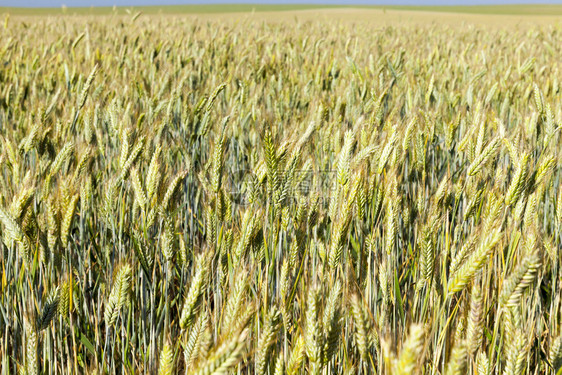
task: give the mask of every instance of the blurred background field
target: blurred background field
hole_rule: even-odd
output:
[[[546,15],[551,16],[562,15],[562,5],[550,4],[521,4],[507,5],[443,6],[391,6],[331,5],[283,4],[214,4],[210,5],[175,5],[153,6],[119,7],[92,7],[40,8],[18,7],[0,7],[0,13],[8,13],[16,15],[58,15],[62,14],[93,15],[125,14],[127,12],[141,11],[146,14],[205,14],[267,12],[298,12],[304,10],[314,10],[321,11],[327,9],[357,9],[361,12],[367,10],[410,11],[477,14],[488,15],[514,15],[527,16]]]

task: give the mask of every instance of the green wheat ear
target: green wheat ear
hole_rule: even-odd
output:
[[[312,367],[312,371],[319,371],[321,358],[322,339],[318,317],[318,297],[317,290],[311,288],[308,294],[307,301],[305,332],[305,344],[306,354]]]
[[[174,351],[173,346],[168,343],[165,343],[162,348],[160,352],[159,366],[158,371],[158,375],[172,375],[174,372]]]
[[[239,363],[243,355],[244,346],[245,348],[248,331],[244,330],[236,336],[220,345],[215,351],[211,353],[207,359],[203,362],[197,370],[193,371],[193,374],[199,375],[210,374],[226,374],[231,369]]]
[[[362,299],[355,293],[351,298],[351,312],[355,328],[355,333],[354,337],[362,360],[368,362],[372,343],[370,322],[367,316]]]
[[[474,253],[467,259],[465,263],[450,279],[449,288],[448,286],[449,292],[457,292],[463,290],[481,268],[489,257],[500,240],[500,230],[495,230],[485,238]]]
[[[342,284],[338,279],[330,290],[322,318],[324,332],[325,342],[323,350],[323,363],[326,364],[332,359],[338,348],[340,341],[342,314],[341,304]]]
[[[272,347],[276,340],[277,332],[280,326],[279,326],[281,314],[277,309],[271,309],[268,315],[262,332],[258,341],[256,361],[256,373],[261,375],[265,373],[270,354],[273,348]]]
[[[447,365],[445,374],[449,375],[460,375],[466,373],[466,361],[467,355],[466,342],[462,341],[457,343],[452,350],[451,357]]]
[[[289,359],[287,365],[286,370],[287,368],[287,374],[293,375],[299,373],[303,362],[305,358],[305,348],[304,339],[302,335],[298,335],[293,344]]]
[[[118,317],[121,309],[125,304],[127,302],[130,285],[132,274],[132,269],[130,265],[124,264],[118,271],[115,277],[112,289],[106,303],[104,314],[105,321],[108,326],[112,326]]]
[[[549,352],[549,359],[550,363],[556,374],[557,374],[562,366],[562,336],[559,336],[552,340],[551,339],[551,344]]]
[[[490,363],[487,356],[485,352],[479,352],[476,357],[476,362],[478,374],[487,375],[491,374],[490,373]]]
[[[527,166],[531,157],[528,153],[524,153],[517,165],[517,168],[514,176],[506,194],[505,202],[507,206],[514,205],[519,199],[524,189],[527,178]]]
[[[187,340],[184,345],[184,351],[185,367],[187,370],[191,369],[200,354],[201,350],[202,342],[205,330],[208,328],[208,316],[206,311],[203,311],[199,316],[197,320],[191,328]]]
[[[508,277],[504,282],[500,297],[500,302],[510,307],[518,307],[523,293],[534,281],[540,269],[541,260],[537,251],[533,251],[532,253],[527,255],[520,264]]]
[[[481,171],[483,167],[497,152],[501,143],[500,137],[497,137],[492,140],[480,154],[474,160],[469,167],[468,172],[468,176],[473,176],[477,174]]]
[[[45,301],[39,317],[36,324],[38,331],[42,330],[48,327],[50,323],[53,319],[58,311],[60,299],[60,292],[59,287],[57,287],[51,291]]]
[[[467,331],[466,338],[466,348],[469,356],[474,355],[480,347],[483,333],[483,322],[484,307],[483,294],[479,285],[475,285],[472,289]]]
[[[411,374],[414,370],[417,364],[424,342],[424,338],[425,334],[423,326],[416,324],[410,327],[409,334],[403,345],[395,364],[396,373],[403,375]]]
[[[192,279],[189,289],[185,298],[179,321],[181,329],[186,329],[190,326],[194,318],[201,303],[201,298],[204,292],[206,283],[206,279],[208,275],[208,269],[209,263],[208,258],[204,255],[199,255],[196,261],[195,269],[195,273]]]
[[[38,334],[31,323],[26,322],[27,327],[26,330],[26,346],[25,353],[26,363],[25,370],[26,374],[31,375],[38,375],[40,372],[39,368],[38,345],[39,347],[38,339],[39,341]]]

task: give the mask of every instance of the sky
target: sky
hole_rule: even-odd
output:
[[[539,3],[562,4],[562,0],[458,0],[347,0],[244,0],[209,0],[205,1],[199,0],[0,0],[0,6],[35,7],[58,7],[65,5],[70,7],[75,6],[105,6],[162,5],[166,4],[170,5],[183,4],[213,4],[236,3],[275,4],[350,4],[373,5],[475,5],[490,4]]]

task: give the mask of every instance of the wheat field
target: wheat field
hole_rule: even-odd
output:
[[[556,374],[562,366],[561,287],[560,264],[562,204],[560,156],[562,29],[556,23],[513,25],[498,28],[477,24],[412,23],[316,18],[311,10],[305,16],[216,18],[157,15],[3,17],[0,32],[0,374],[489,374]]]

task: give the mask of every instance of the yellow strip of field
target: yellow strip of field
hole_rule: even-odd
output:
[[[450,7],[451,11],[447,12],[444,7],[437,10],[430,8],[426,11],[417,9],[360,8],[343,7],[339,8],[320,8],[289,10],[233,11],[229,8],[225,8],[225,12],[180,12],[173,14],[168,12],[164,9],[159,12],[152,12],[151,6],[146,9],[141,8],[141,17],[185,17],[197,19],[217,19],[239,22],[243,20],[266,21],[327,21],[373,23],[381,26],[394,26],[410,24],[428,25],[432,23],[454,27],[487,26],[497,28],[526,27],[540,25],[553,25],[560,24],[561,19],[556,11],[548,15],[543,12],[528,14],[502,14],[467,12],[462,8]],[[25,12],[11,11],[7,8],[0,8],[0,14],[9,14],[14,19],[21,19],[43,17],[57,17],[90,18],[102,16],[114,18],[125,17],[132,17],[138,12],[134,10],[128,14],[120,10],[113,13],[103,13],[95,8],[88,14],[83,8],[80,12],[70,9],[66,14],[55,12],[47,12],[43,10],[37,13],[32,10]]]
[[[484,14],[431,11],[383,9],[340,8],[338,9],[315,9],[291,11],[258,12],[250,13],[210,13],[194,15],[190,15],[191,17],[215,19],[218,17],[238,20],[250,18],[255,20],[276,21],[298,20],[303,21],[315,20],[376,23],[382,26],[388,26],[410,24],[418,24],[425,25],[433,23],[443,24],[458,27],[467,27],[471,25],[481,25],[501,28],[508,27],[524,27],[536,25],[557,24],[561,21],[560,16],[511,14]]]

